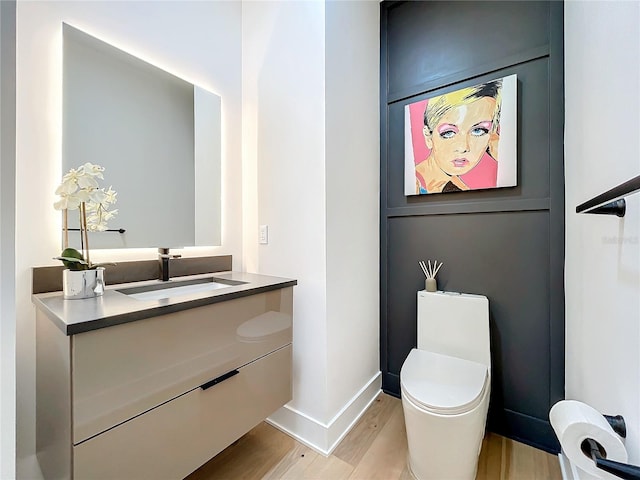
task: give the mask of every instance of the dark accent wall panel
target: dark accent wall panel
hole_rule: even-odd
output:
[[[548,411],[555,402],[564,397],[564,233],[563,98],[563,4],[559,2],[422,2],[382,2],[381,7],[381,362],[384,391],[399,396],[399,371],[410,349],[416,346],[416,292],[424,288],[424,276],[418,266],[418,260],[437,259],[444,262],[437,281],[440,289],[486,295],[489,299],[493,380],[488,429],[551,452],[560,450],[548,420]],[[405,197],[404,192],[404,108],[408,103],[512,74],[518,75],[518,186],[511,188]]]
[[[388,10],[387,34],[388,40],[388,91],[390,95],[411,94],[425,84],[474,68],[489,70],[502,62],[512,62],[512,57],[529,58],[531,50],[547,48],[549,39],[548,4],[544,2],[445,1],[441,2],[409,2]]]

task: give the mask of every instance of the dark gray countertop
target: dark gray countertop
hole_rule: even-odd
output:
[[[36,307],[43,312],[67,335],[71,335],[175,312],[296,285],[296,280],[271,276],[238,272],[217,272],[213,273],[173,278],[170,282],[178,282],[186,280],[209,277],[245,283],[211,291],[185,294],[166,299],[152,300],[139,300],[117,291],[125,288],[164,283],[157,280],[107,286],[103,296],[87,299],[64,300],[62,292],[41,293],[32,295],[32,300]]]

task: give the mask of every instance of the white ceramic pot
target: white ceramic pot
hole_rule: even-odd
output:
[[[95,297],[103,295],[104,291],[104,267],[96,267],[98,268],[88,270],[74,271],[67,269],[63,270],[63,295],[65,299],[82,299]]]

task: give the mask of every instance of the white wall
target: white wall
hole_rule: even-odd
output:
[[[23,457],[33,454],[35,430],[34,365],[34,311],[30,299],[31,266],[56,264],[51,258],[59,253],[60,218],[52,208],[55,188],[61,177],[61,57],[62,21],[67,22],[125,50],[220,95],[222,99],[222,209],[222,247],[184,249],[183,256],[233,254],[234,269],[242,270],[241,97],[241,4],[237,2],[148,1],[142,2],[47,2],[19,2],[17,15],[17,193],[16,257],[17,325],[17,455]],[[91,255],[94,261],[156,258],[157,252],[151,248],[133,250],[97,251]]]
[[[617,1],[596,2],[568,0],[565,4],[565,99],[566,273],[566,397],[586,402],[603,413],[624,415],[628,430],[627,445],[630,463],[640,464],[640,193],[627,198],[627,215],[623,218],[575,213],[575,207],[588,199],[640,174],[640,3]]]
[[[247,168],[255,172],[257,183],[252,207],[257,209],[257,223],[269,225],[269,245],[259,245],[257,252],[247,252],[247,263],[253,264],[259,273],[296,278],[299,284],[294,290],[294,408],[299,408],[315,418],[324,418],[326,414],[326,355],[326,260],[324,144],[324,4],[320,2],[243,2],[243,123],[254,131],[254,136],[244,135],[243,142],[252,155]],[[257,243],[258,235],[247,231],[247,242]]]
[[[379,5],[375,2],[347,1],[327,1],[325,30],[326,38],[326,108],[325,129],[326,167],[327,308],[328,414],[333,416],[380,370],[379,353],[379,216],[380,141],[379,130]]]
[[[0,43],[2,50],[0,54],[0,218],[0,445],[0,478],[9,479],[15,477],[15,406],[16,381],[15,368],[15,267],[15,139],[15,64],[16,6],[15,2],[0,2]]]
[[[274,423],[320,451],[328,452],[379,387],[379,245],[378,241],[379,181],[379,48],[379,4],[375,2],[244,2],[243,7],[243,128],[245,208],[245,245],[246,265],[263,273],[296,278],[299,284],[294,290],[294,395],[291,404],[270,418]],[[269,245],[257,245],[257,225],[269,224]]]

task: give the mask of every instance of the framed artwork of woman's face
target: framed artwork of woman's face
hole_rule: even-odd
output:
[[[512,75],[405,105],[405,195],[415,195],[508,187],[517,185],[517,75]]]

